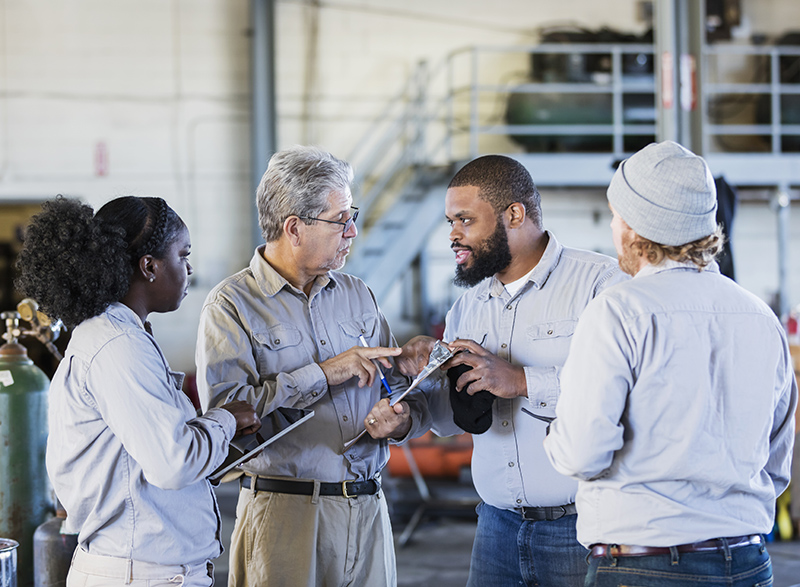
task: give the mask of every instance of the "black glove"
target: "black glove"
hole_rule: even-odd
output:
[[[450,401],[453,411],[453,419],[456,424],[465,431],[475,434],[482,434],[490,428],[492,421],[492,406],[495,399],[494,395],[487,391],[483,390],[476,392],[473,396],[466,392],[469,384],[460,391],[456,391],[456,382],[463,373],[472,369],[469,365],[461,364],[448,370],[447,375],[450,382]]]

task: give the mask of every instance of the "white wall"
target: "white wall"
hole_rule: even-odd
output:
[[[249,172],[249,79],[248,0],[0,0],[0,201],[40,201],[60,193],[80,197],[96,207],[117,194],[161,195],[183,216],[192,232],[196,283],[180,311],[152,320],[175,369],[192,371],[197,314],[209,287],[246,264],[252,252],[252,199]],[[314,142],[345,158],[389,97],[400,90],[419,58],[439,62],[449,50],[474,44],[535,44],[541,26],[571,23],[594,29],[604,26],[639,34],[646,26],[637,20],[637,1],[543,0],[396,0],[323,1],[313,8],[308,1],[276,1],[278,146]],[[606,208],[602,195],[543,193],[545,220],[565,243],[610,251],[605,219],[597,225],[590,210]],[[776,286],[774,221],[760,210],[745,219],[740,213],[742,281],[764,298]],[[769,10],[761,0],[751,26],[781,27],[795,0],[769,0]],[[98,174],[97,151],[108,156],[105,174]],[[800,302],[800,280],[791,287]],[[452,259],[443,256],[443,263],[452,271]]]
[[[184,219],[192,232],[196,283],[179,313],[152,318],[158,335],[176,368],[192,370],[197,313],[207,290],[223,276],[241,266],[252,252],[249,175],[248,0],[198,0],[184,1],[146,0],[1,0],[0,9],[0,200],[42,201],[59,193],[79,197],[96,208],[115,196],[130,194],[163,196]],[[105,152],[105,173],[97,160],[99,149]]]

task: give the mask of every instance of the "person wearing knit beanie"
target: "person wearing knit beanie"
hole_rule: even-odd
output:
[[[676,246],[685,244],[710,235],[716,230],[716,214],[717,206],[716,189],[713,177],[705,161],[687,149],[672,141],[666,141],[659,143],[652,143],[621,163],[614,175],[607,192],[608,200],[627,224],[638,234],[658,244]]]
[[[591,549],[585,587],[723,584],[735,587],[772,584],[772,571],[764,537],[773,528],[776,497],[786,489],[790,477],[798,392],[784,328],[766,303],[720,273],[713,260],[722,240],[716,222],[715,184],[704,160],[676,143],[669,141],[648,145],[621,164],[608,187],[612,234],[621,269],[634,278],[602,291],[581,314],[561,376],[561,393],[544,449],[557,472],[580,480],[576,499],[578,540]]]
[[[607,191],[609,206],[613,214],[612,226],[614,241],[622,270],[634,276],[642,266],[649,264],[657,265],[665,258],[680,262],[691,261],[701,270],[712,262],[723,246],[722,234],[716,220],[717,202],[715,182],[708,166],[703,159],[672,140],[659,143],[652,143],[621,163],[613,177]]]

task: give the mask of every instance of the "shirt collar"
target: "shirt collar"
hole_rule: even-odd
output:
[[[665,257],[658,265],[647,264],[634,275],[634,278],[637,278],[672,270],[690,270],[698,272],[703,271],[707,271],[713,273],[719,273],[719,267],[716,261],[713,261],[702,270],[698,270],[698,266],[691,262],[680,262]]]
[[[274,269],[266,260],[263,256],[265,245],[257,247],[251,260],[249,267],[262,293],[267,297],[272,297],[285,287],[295,292],[299,291]],[[336,286],[336,279],[333,272],[328,271],[326,274],[317,276],[309,298],[313,297],[318,291],[326,288],[331,289]]]
[[[121,302],[114,302],[108,306],[106,313],[113,318],[127,324],[134,325],[144,330],[148,330],[137,313],[129,307]]]
[[[548,238],[548,243],[545,250],[540,259],[528,276],[528,282],[533,284],[538,289],[545,287],[549,277],[558,264],[563,251],[563,247],[558,241],[553,233],[549,231],[544,231]],[[491,297],[498,297],[502,295],[505,290],[505,286],[498,280],[496,276],[491,276],[476,287],[482,288],[478,293],[478,299],[487,300]],[[530,286],[526,283],[516,294],[518,295],[525,291]]]

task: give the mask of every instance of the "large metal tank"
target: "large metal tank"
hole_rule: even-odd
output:
[[[49,383],[47,376],[29,359],[25,347],[17,343],[13,330],[19,315],[15,313],[3,313],[2,318],[7,322],[8,332],[3,336],[8,342],[0,347],[0,537],[16,540],[20,545],[18,551],[18,587],[29,587],[33,585],[33,535],[37,527],[50,517],[53,510],[51,487],[45,470],[45,457],[47,433],[47,398]]]
[[[34,534],[33,540],[34,548],[34,587],[65,587],[72,557],[78,542],[78,535],[62,533],[61,529],[66,518],[66,512],[58,503],[56,516],[38,527]]]

